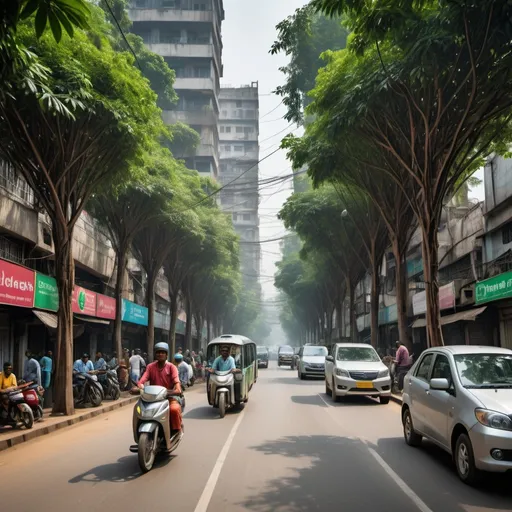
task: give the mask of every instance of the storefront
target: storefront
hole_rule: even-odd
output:
[[[147,337],[148,315],[148,309],[145,307],[137,304],[126,299],[122,299],[122,320],[123,324],[122,329],[122,342],[123,348],[127,348],[132,351],[136,348],[140,348],[143,352],[147,352]]]
[[[475,286],[475,303],[478,305],[486,305],[489,315],[493,316],[492,321],[487,321],[486,332],[488,337],[492,337],[494,344],[498,344],[503,347],[512,349],[512,272],[506,272],[483,281],[478,282]]]
[[[382,353],[382,355],[393,355],[396,349],[395,342],[399,339],[398,324],[397,306],[396,303],[389,306],[381,308],[379,311],[379,349]]]

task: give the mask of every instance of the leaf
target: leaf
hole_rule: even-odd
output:
[[[73,25],[72,24],[64,12],[56,8],[54,12],[55,14],[66,31],[71,38],[73,37],[74,33]]]
[[[46,4],[41,4],[38,10],[36,15],[35,22],[36,37],[39,39],[42,35],[46,27],[48,15],[47,8]]]
[[[58,17],[56,15],[53,11],[49,11],[49,20],[51,29],[56,42],[59,43],[62,37],[62,27]]]
[[[38,8],[40,4],[39,0],[29,0],[22,12],[21,11],[20,17],[21,19],[25,19],[31,16]]]

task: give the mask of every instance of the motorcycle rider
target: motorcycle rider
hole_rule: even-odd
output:
[[[397,350],[395,358],[396,362],[399,390],[402,391],[403,387],[404,378],[407,373],[412,366],[408,349],[400,340],[396,341]]]
[[[216,358],[213,363],[211,368],[209,369],[210,373],[214,373],[216,371],[222,371],[220,372],[228,371],[232,371],[236,370],[236,366],[234,358],[230,354],[230,348],[227,344],[221,347],[220,352],[221,355]]]
[[[166,388],[169,394],[178,395],[182,393],[178,370],[172,363],[168,362],[169,350],[168,344],[164,342],[159,342],[154,347],[156,360],[148,365],[144,374],[138,382],[138,388],[143,389],[145,383],[149,382],[152,385],[162,386]],[[170,414],[170,421],[172,434],[179,432],[182,436],[182,422],[181,407],[177,400],[173,397],[169,398]]]
[[[0,373],[0,425],[9,425],[14,426],[15,424],[9,416],[9,396],[8,392],[16,388],[17,386],[17,381],[12,369],[12,364],[5,361],[3,369],[4,371]]]
[[[94,366],[92,362],[89,358],[89,354],[84,353],[81,358],[76,360],[73,366],[73,374],[84,373],[89,373],[94,371]]]
[[[180,353],[176,353],[174,356],[175,365],[177,366],[178,370],[179,377],[182,389],[189,386],[189,374],[188,365],[184,361],[183,355]]]

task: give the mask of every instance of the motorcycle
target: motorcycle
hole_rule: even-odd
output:
[[[96,374],[98,372],[90,373],[79,373],[75,375],[73,387],[73,394],[75,406],[85,406],[89,404],[94,407],[98,407],[102,402],[104,398],[103,388],[98,381]]]
[[[234,388],[235,380],[242,380],[244,375],[239,371],[216,371],[210,374],[208,381],[209,399],[210,404],[219,409],[220,418],[224,418],[226,410],[235,406],[235,390]]]
[[[37,384],[33,384],[29,383],[28,386],[22,389],[23,396],[26,403],[31,409],[33,414],[34,419],[36,422],[41,420],[43,417],[43,408],[41,404],[41,400],[40,396],[45,391],[42,387]]]
[[[397,365],[394,359],[390,368],[390,375],[392,383],[392,394],[401,394],[402,390],[400,388],[400,372]],[[401,372],[405,375],[410,370],[413,365],[414,361],[414,353],[410,357],[410,365],[404,366]]]
[[[136,445],[130,446],[130,452],[138,454],[139,467],[144,474],[152,469],[156,456],[160,453],[171,454],[176,450],[182,440],[183,424],[182,431],[172,434],[169,421],[170,409],[168,398],[174,398],[182,404],[182,395],[171,395],[165,387],[150,385],[139,391],[141,395],[134,408],[133,419],[133,434]]]
[[[100,383],[102,387],[105,398],[109,398],[113,400],[118,400],[120,397],[120,387],[116,371],[112,369],[108,369],[97,372],[105,377],[104,379],[100,379]]]
[[[22,389],[17,388],[7,392],[7,410],[2,406],[0,410],[0,425],[5,426],[9,425],[16,429],[19,426],[25,426],[26,429],[31,429],[34,422],[34,416],[32,410],[25,401]]]

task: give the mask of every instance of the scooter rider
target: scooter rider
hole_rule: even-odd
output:
[[[400,392],[403,390],[403,384],[405,376],[412,366],[408,349],[400,340],[396,341],[397,350],[395,358],[396,362],[396,369],[398,377],[398,382]]]
[[[210,373],[214,373],[216,371],[236,371],[236,366],[234,358],[230,354],[230,347],[227,345],[221,347],[220,352],[221,355],[215,359],[213,363],[211,368],[209,369]]]
[[[144,374],[140,379],[138,383],[138,388],[143,389],[145,383],[149,382],[152,385],[162,386],[166,388],[169,394],[178,395],[182,393],[178,371],[175,365],[168,362],[169,348],[168,343],[160,342],[155,345],[155,356],[156,360],[148,365]],[[171,433],[182,432],[182,424],[181,405],[173,398],[169,398]]]

